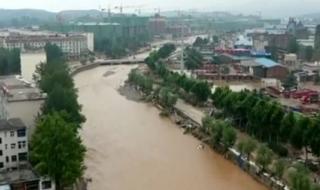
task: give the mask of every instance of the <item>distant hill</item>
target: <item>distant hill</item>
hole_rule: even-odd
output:
[[[93,10],[67,10],[59,12],[59,16],[63,17],[63,19],[70,21],[76,20],[80,18],[90,17],[93,18],[101,18],[103,16],[107,16],[107,13],[92,9]]]
[[[10,23],[26,21],[28,22],[32,21],[34,22],[47,21],[55,19],[55,13],[49,12],[44,10],[30,9],[0,9],[0,22],[3,23],[10,24]]]
[[[56,13],[57,12],[51,12],[43,10],[33,9],[0,9],[0,26],[4,27],[11,26],[19,27],[20,26],[41,25],[50,22],[56,22],[58,17],[62,18],[65,22],[79,20],[88,20],[97,19],[107,16],[107,13],[96,10],[67,10]]]

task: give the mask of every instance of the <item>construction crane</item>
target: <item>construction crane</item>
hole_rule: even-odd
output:
[[[131,6],[125,6],[121,5],[119,6],[115,6],[114,9],[119,9],[120,14],[123,14],[123,10],[128,8],[131,9],[129,8],[134,8],[139,9],[145,5]]]
[[[103,13],[106,12],[107,9],[107,13],[109,21],[110,23],[111,13],[112,15],[110,6],[109,4],[108,9],[104,8],[103,9],[100,5],[99,7],[100,13],[102,14],[100,14],[102,22],[104,20],[103,17]]]

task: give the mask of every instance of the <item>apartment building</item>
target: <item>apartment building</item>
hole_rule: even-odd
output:
[[[0,171],[10,170],[13,169],[17,169],[20,165],[27,164],[28,160],[28,144],[27,129],[25,125],[20,118],[13,118],[8,120],[4,119],[0,120]]]
[[[6,31],[0,31],[0,47],[7,48],[11,49],[16,48],[20,49],[22,52],[43,49],[47,43],[54,44],[61,48],[63,52],[67,57],[71,58],[75,58],[80,56],[80,55],[89,51],[94,51],[94,38],[93,33],[70,33],[66,34],[49,32],[45,31],[40,31],[34,32],[36,31],[16,30],[11,30],[7,29]]]

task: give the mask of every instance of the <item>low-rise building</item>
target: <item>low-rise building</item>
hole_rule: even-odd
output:
[[[0,113],[2,109],[4,113],[0,115],[4,115],[4,118],[12,118],[19,117],[28,128],[28,135],[30,138],[34,130],[34,124],[35,118],[40,110],[42,104],[44,100],[46,95],[44,94],[37,88],[32,84],[25,80],[19,76],[12,75],[10,76],[0,76],[0,101],[3,105],[0,104]]]
[[[297,55],[295,54],[285,54],[283,62],[285,66],[287,66],[290,70],[294,70],[299,69],[299,63],[297,57]]]
[[[20,118],[13,118],[11,119],[4,119],[0,120],[0,171],[17,169],[21,165],[27,164],[28,158],[28,143],[27,128]]]
[[[55,190],[55,184],[53,181],[46,177],[42,177],[34,170],[32,168],[29,163],[26,166],[20,167],[16,170],[15,170],[0,172],[0,190]]]
[[[258,59],[248,60],[242,61],[241,64],[242,67],[246,67],[247,69],[244,70],[249,70],[250,74],[257,78],[272,78],[280,80],[286,79],[285,78],[288,74],[289,73],[288,68],[280,64],[275,62],[270,59],[264,58],[256,58]]]
[[[265,52],[265,47],[268,46],[267,34],[265,33],[255,33],[251,34],[252,36],[253,50],[260,52]]]

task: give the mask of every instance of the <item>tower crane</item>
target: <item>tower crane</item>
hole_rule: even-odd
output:
[[[125,6],[121,5],[119,6],[115,6],[114,9],[119,9],[120,14],[123,14],[123,10],[129,8],[129,9],[132,8],[136,8],[138,11],[142,6],[143,8],[143,5],[133,6]]]
[[[101,20],[103,20],[103,13],[106,12],[107,9],[107,11],[107,15],[110,22],[111,14],[112,14],[110,6],[110,4],[106,10],[106,8],[104,8],[100,6],[99,5],[99,9],[101,13]]]

